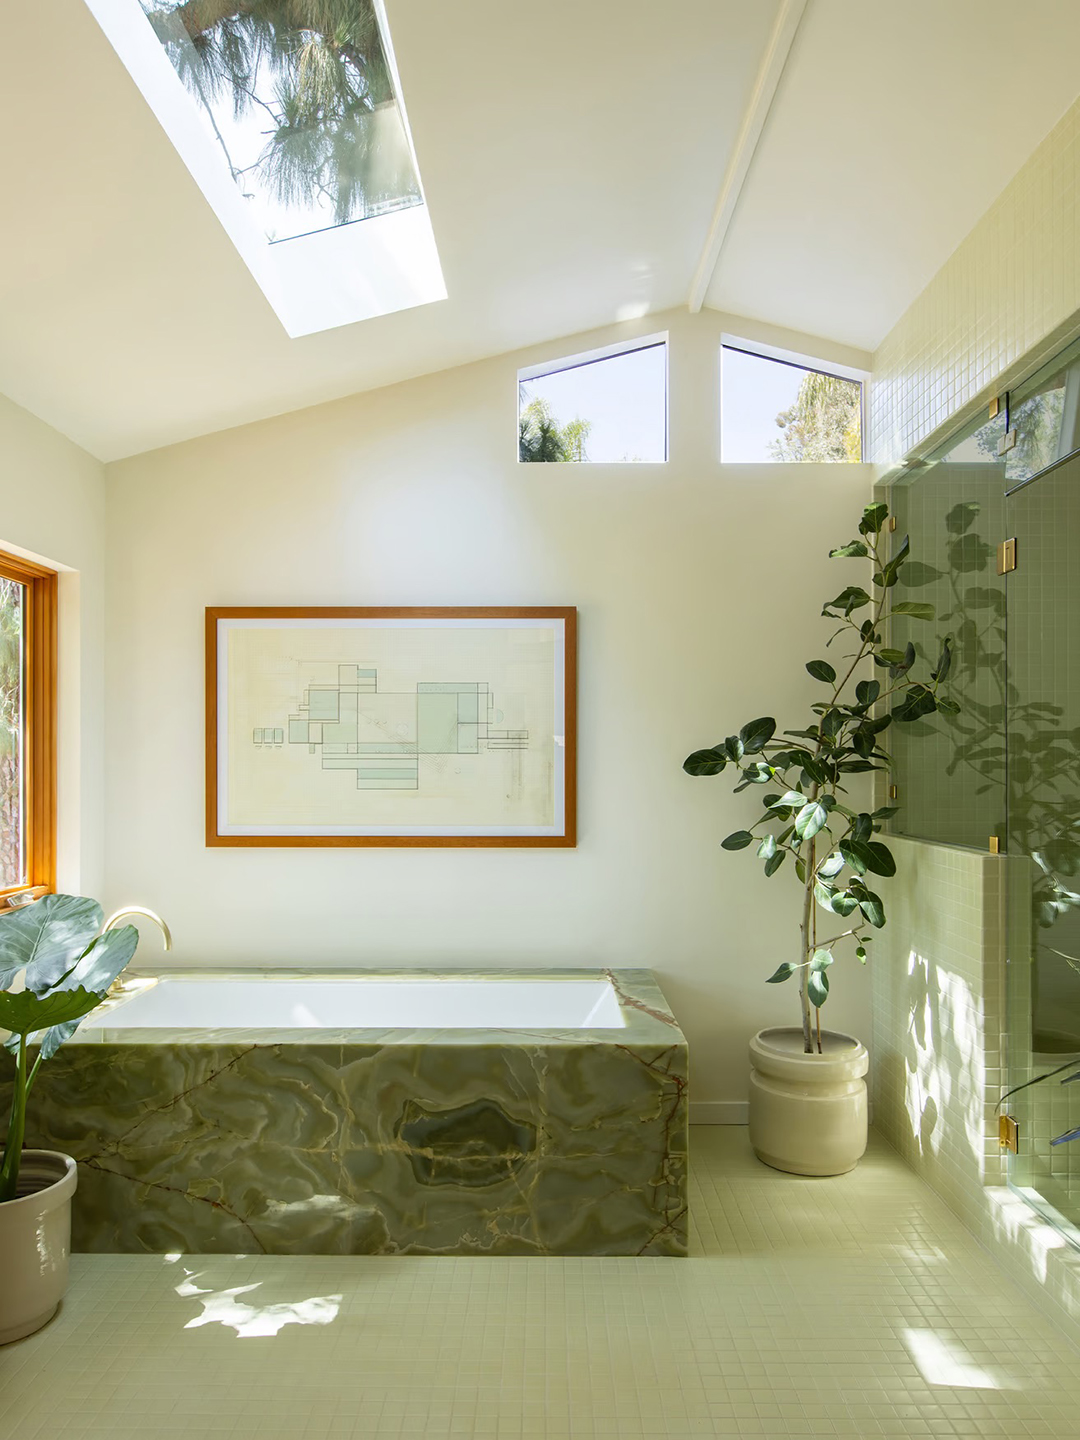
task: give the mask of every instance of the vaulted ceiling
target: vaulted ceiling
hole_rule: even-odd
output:
[[[105,460],[687,302],[781,0],[548,0],[542,8],[496,0],[388,0],[390,28],[449,297],[445,301],[290,340],[82,0],[56,0],[20,10],[18,52],[0,91],[4,222],[0,228],[0,390]],[[869,350],[876,346],[1079,92],[1080,7],[1072,0],[1046,0],[1022,10],[1001,0],[809,0],[705,293],[708,306]]]

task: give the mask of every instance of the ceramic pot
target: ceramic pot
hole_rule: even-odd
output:
[[[53,1316],[66,1290],[70,1244],[71,1199],[77,1184],[76,1161],[62,1153],[43,1150],[23,1150],[16,1198],[0,1205],[0,1345],[36,1332]]]
[[[759,1159],[774,1168],[791,1173],[815,1176],[839,1175],[853,1169],[865,1151],[867,1140],[867,1092],[865,1078],[870,1060],[865,1046],[851,1035],[822,1031],[822,1053],[805,1054],[800,1029],[774,1028],[760,1031],[749,1043],[751,1067],[749,1121],[751,1145]]]

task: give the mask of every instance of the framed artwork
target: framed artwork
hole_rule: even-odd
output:
[[[576,612],[575,608],[248,608],[206,609],[206,843],[210,846],[574,846],[576,842]]]

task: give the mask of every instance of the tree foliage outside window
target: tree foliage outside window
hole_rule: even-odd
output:
[[[528,400],[522,392],[519,416],[519,459],[524,462],[558,463],[589,460],[586,444],[591,427],[590,422],[577,417],[565,424],[559,423],[547,401],[538,397]]]
[[[236,181],[250,199],[260,187],[281,206],[322,209],[333,218],[322,223],[340,224],[420,201],[419,187],[372,0],[185,0],[184,4],[142,0],[147,17],[185,84],[206,109]],[[245,123],[244,130],[225,134],[220,102],[231,105],[232,120]],[[236,135],[250,132],[251,157],[236,153]]]
[[[769,450],[776,460],[787,462],[854,463],[861,461],[861,387],[859,382],[809,370],[803,375],[794,405],[777,415],[776,424],[781,430],[781,437],[770,442]]]
[[[23,723],[23,586],[5,577],[0,577],[0,889],[18,886],[24,878],[22,795]]]

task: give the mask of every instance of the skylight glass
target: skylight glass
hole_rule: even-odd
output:
[[[420,188],[372,0],[142,0],[145,16],[192,97],[233,178],[269,240],[280,241],[423,203]]]
[[[447,297],[430,217],[425,203],[383,0],[84,0],[286,331],[296,337],[437,301]]]

